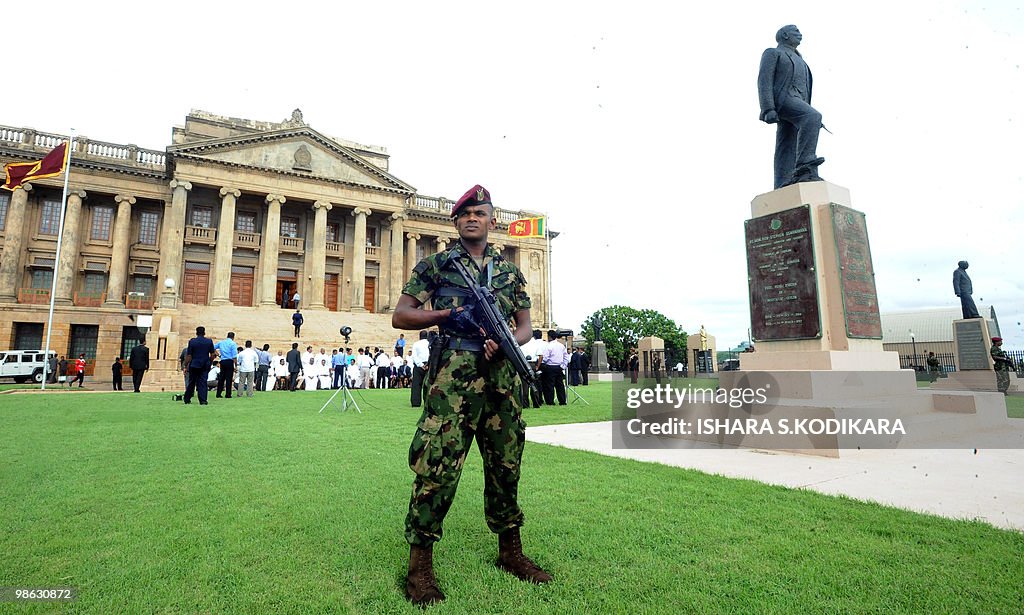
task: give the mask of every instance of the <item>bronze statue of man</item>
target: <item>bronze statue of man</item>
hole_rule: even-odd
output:
[[[816,169],[825,159],[817,156],[816,150],[822,115],[810,105],[811,99],[812,77],[810,69],[797,49],[803,37],[795,25],[786,25],[775,34],[779,46],[764,50],[760,65],[758,80],[758,91],[760,107],[760,119],[769,124],[777,124],[777,130],[774,166],[774,185],[776,189],[795,183],[820,180]]]

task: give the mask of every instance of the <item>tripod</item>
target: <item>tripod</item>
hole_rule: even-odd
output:
[[[574,387],[569,384],[568,379],[566,379],[565,384],[567,391],[573,395],[573,399],[570,403],[574,404],[578,401],[581,401],[588,406],[590,405],[588,401],[580,394],[578,392]]]
[[[351,405],[357,412],[361,414],[361,410],[352,395],[349,389],[347,375],[343,374],[341,388],[337,389],[318,412],[321,413],[333,402],[340,411],[344,412],[348,410]],[[335,398],[344,391],[344,393],[340,402],[335,402]]]

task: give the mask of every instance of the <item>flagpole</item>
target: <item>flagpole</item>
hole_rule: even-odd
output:
[[[547,304],[548,312],[547,319],[549,328],[553,326],[552,317],[553,314],[552,303],[553,298],[552,293],[552,283],[551,279],[552,269],[551,262],[550,225],[550,221],[549,217],[545,216],[544,221],[544,231],[547,244],[547,256],[546,260],[548,269],[547,274]]]
[[[46,329],[46,339],[44,353],[44,365],[42,375],[41,390],[45,390],[47,381],[50,361],[49,357],[55,301],[55,295],[62,245],[64,222],[71,164],[71,157],[74,146],[74,129],[71,129],[71,136],[67,146],[67,150],[65,158],[65,173],[59,220],[59,224],[51,288],[48,317]]]

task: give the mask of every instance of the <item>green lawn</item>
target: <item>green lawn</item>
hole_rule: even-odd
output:
[[[418,412],[406,406],[407,390],[362,394],[362,413],[318,412],[326,393],[268,393],[253,399],[212,400],[209,406],[173,404],[168,394],[49,394],[0,396],[0,586],[74,586],[81,594],[75,604],[0,605],[2,612],[237,612],[242,613],[419,612],[405,603],[401,591],[408,550],[401,533],[412,478],[405,459]],[[529,553],[556,576],[545,588],[526,585],[493,567],[497,542],[483,523],[480,457],[471,454],[434,560],[449,601],[430,610],[437,613],[810,612],[1021,612],[1024,536],[977,522],[954,521],[849,500],[542,445],[527,444],[520,498],[528,519],[523,535]],[[531,425],[607,419],[610,413],[610,386],[579,388],[592,405],[526,411]]]

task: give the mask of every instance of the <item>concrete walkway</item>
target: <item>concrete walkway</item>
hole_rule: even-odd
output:
[[[667,450],[612,449],[612,422],[599,422],[531,427],[526,432],[529,441],[600,453],[606,455],[693,469],[726,477],[751,479],[770,484],[809,489],[831,495],[838,494],[900,508],[958,519],[980,519],[998,527],[1024,531],[1024,449],[985,449],[986,435],[975,435],[971,440],[978,449],[964,448],[908,450],[870,450],[844,451],[840,458],[750,449],[723,449],[713,445],[696,444],[694,448]],[[1024,420],[1012,420],[1010,429],[1024,431]]]

